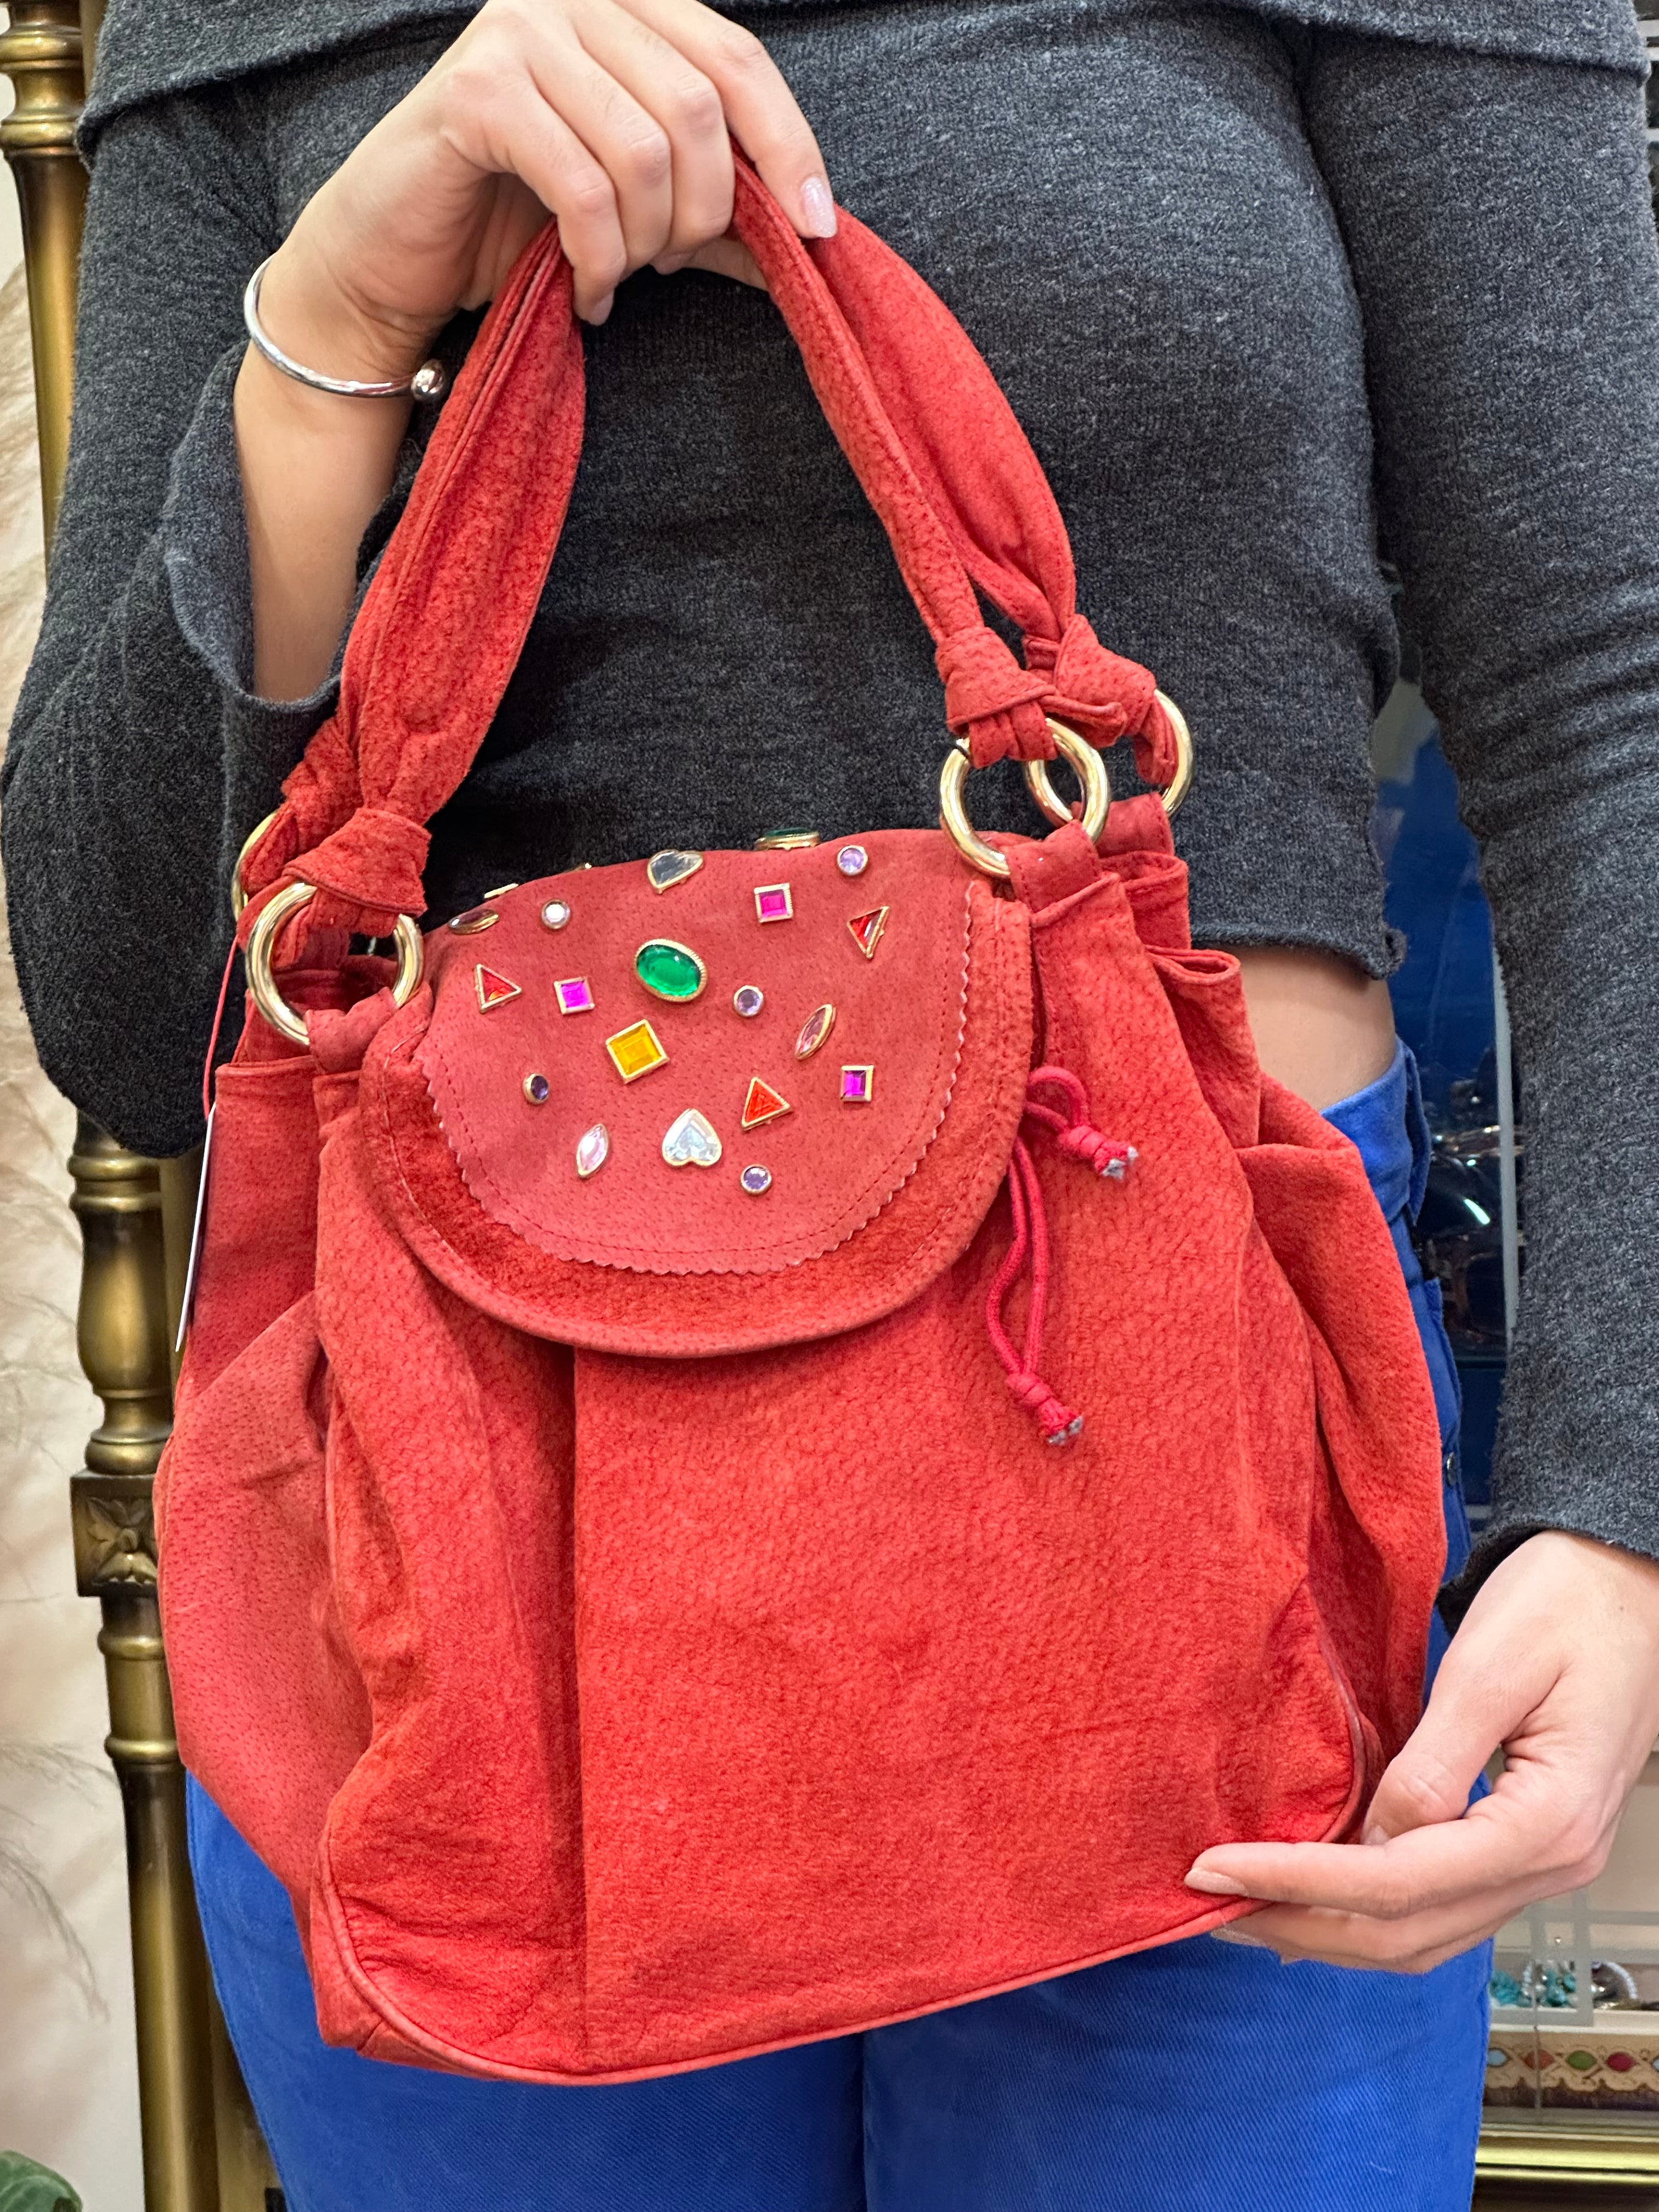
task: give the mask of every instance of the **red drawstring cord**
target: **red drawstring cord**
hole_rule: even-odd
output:
[[[1046,1066],[1035,1070],[1029,1078],[1024,1115],[1054,1133],[1059,1149],[1103,1175],[1121,1182],[1138,1156],[1135,1146],[1105,1137],[1089,1120],[1089,1103],[1085,1087],[1077,1075],[1061,1066]],[[1039,1085],[1056,1086],[1066,1091],[1072,1109],[1068,1117],[1040,1103],[1030,1094]]]
[[[1049,1249],[1046,1211],[1035,1163],[1023,1136],[1015,1137],[1006,1179],[1015,1234],[988,1293],[986,1313],[987,1331],[1015,1401],[1033,1414],[1048,1444],[1069,1443],[1082,1430],[1085,1417],[1065,1404],[1037,1370],[1046,1319],[1049,1276]],[[1053,1133],[1060,1150],[1102,1174],[1121,1181],[1137,1156],[1134,1147],[1106,1137],[1089,1121],[1087,1093],[1079,1079],[1068,1070],[1046,1066],[1031,1073],[1024,1115]],[[1004,1324],[1005,1302],[1026,1267],[1029,1255],[1030,1285],[1023,1350],[1016,1347]],[[1040,1085],[1063,1089],[1072,1110],[1069,1116],[1039,1102],[1031,1094]]]

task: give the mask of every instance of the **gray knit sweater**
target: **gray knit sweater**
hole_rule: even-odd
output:
[[[1651,942],[1659,918],[1659,271],[1646,192],[1636,38],[1627,0],[1316,0],[1261,9],[1165,0],[785,0],[752,14],[819,131],[838,196],[915,262],[968,325],[1034,438],[1073,533],[1083,605],[1108,643],[1150,663],[1192,718],[1200,774],[1180,824],[1200,941],[1328,946],[1375,975],[1394,963],[1368,829],[1367,726],[1393,675],[1396,643],[1377,543],[1395,564],[1483,860],[1507,974],[1530,1117],[1528,1276],[1483,1562],[1535,1526],[1577,1528],[1659,1557],[1659,1209]],[[241,282],[369,124],[410,86],[457,26],[414,0],[112,0],[86,129],[93,159],[74,449],[45,626],[6,761],[5,854],[20,971],[45,1065],[65,1091],[129,1141],[165,1153],[198,1133],[197,1078],[226,946],[228,864],[331,701],[276,707],[252,697],[246,560],[229,414]],[[590,433],[567,535],[521,666],[473,775],[437,825],[428,893],[439,915],[497,881],[679,845],[743,844],[781,820],[837,831],[930,819],[944,737],[928,645],[767,300],[709,277],[639,277],[590,342]],[[1030,824],[1012,778],[980,817]]]

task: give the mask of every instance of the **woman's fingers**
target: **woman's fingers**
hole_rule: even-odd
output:
[[[528,70],[522,69],[490,86],[487,96],[471,98],[471,78],[448,90],[456,106],[455,138],[459,150],[481,167],[520,176],[558,222],[561,240],[574,272],[576,313],[590,320],[603,320],[616,288],[632,267],[618,193],[605,165],[543,96]]]
[[[692,0],[622,0],[627,9],[696,66],[720,94],[724,121],[802,235],[816,237],[834,235],[836,214],[823,160],[814,134],[776,65],[755,34]]]
[[[632,199],[624,185],[620,195],[624,230],[634,265],[688,256],[730,228],[734,185],[731,143],[720,94],[710,79],[684,53],[647,23],[609,0],[580,9],[573,21],[591,68],[608,75],[650,125],[659,170],[641,179],[643,189]],[[604,142],[612,136],[602,95],[587,102],[556,78],[542,83],[544,93],[617,178]]]

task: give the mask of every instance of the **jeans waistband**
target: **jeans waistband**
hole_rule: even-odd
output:
[[[1398,1043],[1391,1066],[1372,1084],[1327,1108],[1324,1116],[1357,1146],[1383,1213],[1391,1223],[1403,1214],[1415,1218],[1425,1192],[1430,1161],[1430,1138],[1415,1057],[1403,1043]]]

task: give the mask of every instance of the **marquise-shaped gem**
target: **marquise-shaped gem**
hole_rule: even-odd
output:
[[[702,868],[705,860],[701,853],[671,848],[654,854],[646,862],[647,879],[654,892],[662,893],[687,879]]]
[[[676,1117],[663,1138],[661,1149],[664,1158],[672,1168],[692,1164],[710,1169],[718,1164],[722,1153],[721,1140],[710,1121],[696,1109],[687,1109]]]
[[[696,999],[706,987],[707,969],[701,957],[691,948],[674,940],[651,939],[640,946],[634,957],[635,973],[641,984],[656,996],[671,1002],[686,1002]]]
[[[477,963],[474,971],[475,991],[481,1011],[489,1012],[521,995],[521,987],[495,970],[482,963]]]
[[[576,1170],[580,1179],[587,1180],[601,1168],[609,1156],[610,1140],[606,1126],[602,1122],[592,1126],[577,1139],[574,1156]]]
[[[751,1078],[742,1113],[741,1126],[745,1131],[777,1119],[793,1110],[790,1103],[757,1076]]]
[[[499,918],[498,911],[487,906],[478,906],[459,914],[450,920],[447,926],[450,932],[458,935],[480,933],[494,926]]]
[[[815,1008],[804,1023],[794,1043],[794,1056],[801,1061],[810,1058],[828,1041],[836,1022],[836,1010],[833,1004],[826,1002]]]
[[[860,951],[866,959],[871,959],[883,934],[890,908],[887,906],[883,906],[850,919],[848,927]]]

